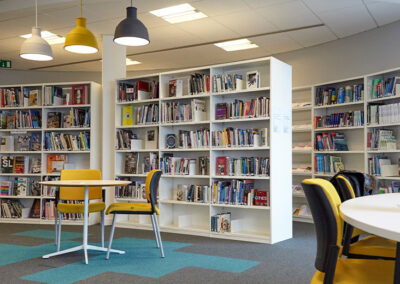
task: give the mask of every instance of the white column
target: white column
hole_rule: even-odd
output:
[[[115,132],[114,128],[115,122],[115,106],[116,96],[115,98],[116,87],[115,80],[126,77],[126,47],[115,44],[112,35],[103,35],[102,38],[102,114],[102,131],[101,135],[102,139],[102,175],[103,179],[114,179],[115,155],[114,145],[115,143]],[[106,192],[106,201],[107,207],[114,199],[114,190],[108,189]],[[110,224],[112,219],[107,216],[106,220],[106,224]]]

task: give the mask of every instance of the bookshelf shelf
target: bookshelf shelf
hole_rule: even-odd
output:
[[[303,176],[311,176],[312,174],[311,172],[301,171],[292,171],[292,175]]]
[[[128,129],[141,128],[145,128],[158,127],[159,124],[157,123],[153,124],[146,124],[138,125],[124,126],[120,126],[122,125],[115,127],[118,129]]]
[[[400,176],[389,176],[391,177],[387,176],[375,176],[376,179],[381,180],[394,180],[392,181],[400,180]]]
[[[300,222],[313,223],[313,219],[312,216],[298,216],[294,215],[293,218],[296,221]]]
[[[374,128],[389,127],[400,126],[400,123],[389,123],[385,124],[381,123],[383,124],[373,124],[367,125],[367,128]]]
[[[310,111],[312,110],[312,106],[307,106],[305,107],[300,107],[294,108],[293,107],[292,112],[301,112]]]
[[[292,129],[292,133],[305,133],[310,132],[311,134],[312,130],[311,128],[309,129]]]
[[[1,218],[0,222],[15,223],[44,224],[54,224],[54,219],[46,219],[45,206],[54,206],[51,202],[55,197],[47,196],[46,187],[38,185],[32,186],[40,181],[60,177],[60,172],[47,173],[48,163],[64,157],[64,161],[58,164],[68,163],[68,168],[83,168],[100,169],[100,117],[99,113],[101,90],[101,86],[97,83],[85,81],[86,82],[69,82],[36,84],[23,86],[17,86],[23,91],[28,90],[29,96],[34,95],[39,105],[24,107],[0,107],[0,111],[12,112],[20,110],[35,110],[32,114],[32,122],[36,122],[42,127],[32,128],[0,129],[0,136],[14,136],[14,142],[16,136],[25,136],[25,142],[29,138],[29,149],[32,149],[32,135],[39,135],[36,150],[40,147],[40,151],[1,151],[0,156],[8,156],[12,157],[23,156],[29,158],[28,166],[24,160],[24,168],[32,171],[32,160],[34,165],[40,166],[41,173],[0,173],[0,182],[6,182],[10,185],[16,182],[24,182],[32,195],[24,196],[0,196],[1,201],[7,198],[20,202],[23,206],[37,210],[41,218]],[[65,137],[57,141],[55,137],[62,137],[62,134],[77,136],[79,131],[87,133],[87,138],[90,143],[90,150],[58,151],[45,151],[45,145],[58,144],[66,145],[65,149],[70,147],[74,140],[69,140]],[[84,104],[72,104],[72,92],[73,86],[80,87],[81,97]],[[91,127],[71,127],[73,121],[80,125],[87,125],[83,122],[88,122],[89,116],[85,115],[90,112]],[[90,214],[89,224],[96,224],[100,218],[99,214]],[[62,224],[83,224],[82,220],[64,220]],[[4,94],[3,89],[7,89],[11,87],[3,84],[0,88],[0,96]],[[69,98],[70,104],[61,104]],[[47,135],[51,132],[55,132],[54,137]],[[56,103],[48,106],[48,101]],[[19,92],[15,88],[16,98]],[[39,190],[41,196],[35,196]],[[52,124],[58,128],[51,128]],[[80,140],[76,139],[79,146]],[[15,150],[19,149],[15,144]],[[68,127],[61,128],[64,125]]]
[[[314,109],[318,109],[333,108],[343,107],[350,106],[355,106],[360,105],[360,106],[364,105],[364,102],[362,101],[358,101],[356,102],[352,102],[339,104],[335,104],[319,106],[314,106]]]
[[[386,153],[400,153],[400,150],[368,150],[367,153],[371,154]]]
[[[293,193],[293,197],[301,198],[305,198],[305,194],[303,193]]]
[[[364,129],[364,126],[354,126],[352,127],[340,127],[324,128],[315,128],[314,130],[315,132],[328,131],[344,131],[349,130],[362,129],[360,130]]]
[[[125,149],[126,150],[116,150],[117,153],[129,153],[136,152],[143,153],[152,152],[156,152],[159,150],[157,149],[133,149],[129,150]]]
[[[119,101],[116,102],[117,105],[128,105],[139,104],[150,103],[154,103],[159,101],[159,99],[146,99],[148,100],[143,100],[129,101],[125,102]]]
[[[371,103],[380,102],[384,101],[393,100],[400,99],[400,96],[398,95],[395,96],[385,97],[374,99],[368,99],[368,101],[366,102]]]
[[[115,117],[116,131],[123,130],[129,131],[147,144],[148,131],[141,126],[121,126],[122,120],[123,108],[133,104],[152,103],[159,105],[159,123],[149,126],[156,130],[157,148],[150,152],[152,165],[159,165],[162,158],[172,162],[181,159],[197,160],[193,175],[174,175],[162,174],[160,182],[159,201],[160,211],[159,220],[161,231],[168,232],[208,236],[208,237],[265,243],[274,243],[292,237],[291,174],[291,133],[270,131],[274,126],[281,127],[282,123],[273,117],[284,117],[285,127],[290,127],[291,122],[290,107],[287,103],[291,98],[291,67],[274,58],[270,57],[239,62],[173,71],[118,80],[115,88],[116,96]],[[250,186],[255,189],[269,192],[269,206],[253,206],[192,202],[185,196],[182,202],[176,200],[178,187],[193,185],[197,190],[207,188],[201,194],[209,194],[210,184],[230,183],[234,180]],[[226,156],[237,158],[248,157],[269,158],[270,176],[217,176],[216,165],[217,157]],[[229,127],[241,129],[257,128],[260,140],[259,146],[253,147],[212,147],[212,131],[222,131]],[[233,104],[236,99],[243,99],[243,104],[248,103],[249,109],[244,111],[245,116],[256,113],[250,111],[250,101],[254,100],[260,106],[261,114],[268,115],[259,117],[245,117],[219,120],[215,120],[217,104],[224,103]],[[245,87],[247,73],[258,71],[260,86],[254,89],[241,89],[231,91],[219,92],[222,88],[212,84],[229,74],[240,74]],[[159,93],[156,99],[134,102],[123,102],[117,100],[124,95],[120,91],[122,86],[146,85],[145,81],[158,87]],[[146,175],[142,174],[132,175],[124,173],[127,154],[136,151],[115,149],[114,175],[119,178],[128,178],[137,184],[144,181]],[[230,212],[237,231],[229,234],[218,234],[211,232],[211,216]],[[117,220],[117,226],[128,228],[152,229],[150,220],[127,218]],[[165,110],[168,106],[167,102],[179,102],[179,116],[189,118],[185,121],[163,122],[162,118],[171,118]],[[181,148],[167,149],[167,138],[175,134],[176,146],[182,145],[182,139],[195,139],[203,148]],[[192,92],[199,85],[209,92],[196,95],[180,96],[178,95]],[[140,167],[148,157],[138,149],[137,161]],[[204,164],[199,163],[204,157],[208,157],[206,175],[201,175]],[[234,85],[242,83],[237,75]],[[179,97],[169,97],[172,91]],[[205,138],[205,131],[209,130],[209,137]],[[269,109],[263,104],[269,100]],[[193,112],[192,106],[200,107],[200,113],[197,107]],[[117,147],[123,144],[119,138]],[[203,136],[192,138],[194,134]],[[123,199],[115,198],[120,203]],[[261,133],[268,133],[261,137]],[[263,100],[258,101],[261,96]]]
[[[343,151],[328,150],[324,151],[314,151],[315,154],[364,154],[364,151],[360,150],[355,150]]]

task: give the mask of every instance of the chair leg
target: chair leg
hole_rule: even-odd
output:
[[[54,241],[56,246],[58,242],[58,235],[57,237],[58,233],[58,212],[56,208],[55,211],[55,225],[54,232],[55,236]]]
[[[162,242],[160,232],[156,213],[154,213],[153,216],[154,222],[157,229],[158,236],[160,247],[161,257],[163,258],[165,257],[164,254]]]
[[[108,248],[106,256],[107,261],[109,259],[110,251],[113,239],[115,227],[116,222],[117,214],[114,214],[112,225],[112,226],[109,239]]]
[[[160,247],[158,236],[157,229],[156,231],[154,220],[154,215],[151,215],[151,219],[154,233],[156,240],[156,244],[157,248],[161,248]]]
[[[57,251],[61,250],[60,249],[61,235],[61,229],[62,217],[63,213],[59,212],[58,213],[58,231],[57,236],[58,240],[57,241]]]
[[[104,247],[104,226],[105,212],[103,211],[101,211],[101,242],[103,249]]]

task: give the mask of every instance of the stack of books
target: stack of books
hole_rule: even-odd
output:
[[[399,123],[400,121],[400,103],[391,103],[393,104],[379,105],[368,105],[368,120],[369,124],[373,125],[378,124],[382,124]]]
[[[340,87],[339,89],[333,87],[321,88],[317,88],[316,92],[315,101],[315,105],[318,106],[326,105],[339,104],[362,101],[364,96],[364,84],[357,84],[355,85],[348,85],[344,87]]]
[[[322,116],[314,116],[314,128],[325,128],[344,127],[363,126],[364,124],[364,112],[359,110],[360,111],[351,111],[343,113],[336,113],[328,115]]]

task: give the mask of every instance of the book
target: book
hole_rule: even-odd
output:
[[[19,156],[15,156],[14,159],[14,164],[13,173],[21,174],[25,173],[25,171],[27,172],[29,160],[29,157]],[[25,165],[25,162],[27,162],[27,165]],[[27,161],[24,159],[27,158]]]
[[[86,89],[85,85],[76,85],[72,86],[72,104],[74,105],[85,104],[86,102],[86,95],[85,91]]]
[[[49,112],[47,115],[47,128],[60,128],[61,126],[61,121],[62,113],[60,112]]]
[[[220,156],[222,157],[217,157],[216,162],[216,174],[222,176],[226,175],[226,161],[227,161],[225,156]]]
[[[1,156],[1,164],[0,169],[1,167],[1,173],[13,173],[14,167],[14,157],[10,156]]]
[[[145,149],[157,149],[158,147],[158,129],[149,129],[151,130],[146,130],[145,137]]]
[[[32,138],[28,135],[16,135],[14,140],[15,144],[14,147],[15,151],[29,151],[30,149],[30,140]]]
[[[47,155],[47,173],[55,173],[53,172],[60,173],[64,166],[65,165],[63,164],[67,162],[67,156],[65,155],[54,154],[51,154]]]
[[[220,120],[227,119],[228,117],[228,107],[227,103],[217,103],[215,107],[215,118],[216,120]]]
[[[178,79],[179,80],[170,80],[168,84],[168,96],[171,97],[182,97],[183,95],[183,81]]]
[[[193,99],[192,102],[192,115],[193,121],[202,121],[206,120],[206,101],[197,99]]]
[[[33,132],[30,138],[30,147],[31,151],[41,151],[42,135],[40,132]]]
[[[41,158],[36,157],[32,157],[30,161],[30,166],[29,173],[34,173],[32,174],[41,173]]]
[[[19,177],[15,179],[15,183],[16,187],[15,195],[20,196],[25,196],[30,195],[29,187],[28,182],[28,178],[24,177]]]
[[[28,102],[29,106],[35,106],[39,105],[40,95],[41,95],[39,90],[37,89],[33,89],[29,91],[29,100]]]
[[[129,106],[123,106],[122,109],[122,126],[133,126],[133,119],[132,115],[133,107],[132,105],[127,105]]]
[[[257,71],[251,71],[246,73],[246,77],[247,89],[256,89],[260,87],[260,83],[259,72]]]
[[[128,153],[130,154],[126,154],[125,158],[124,173],[129,174],[138,174],[139,158],[139,153]]]

